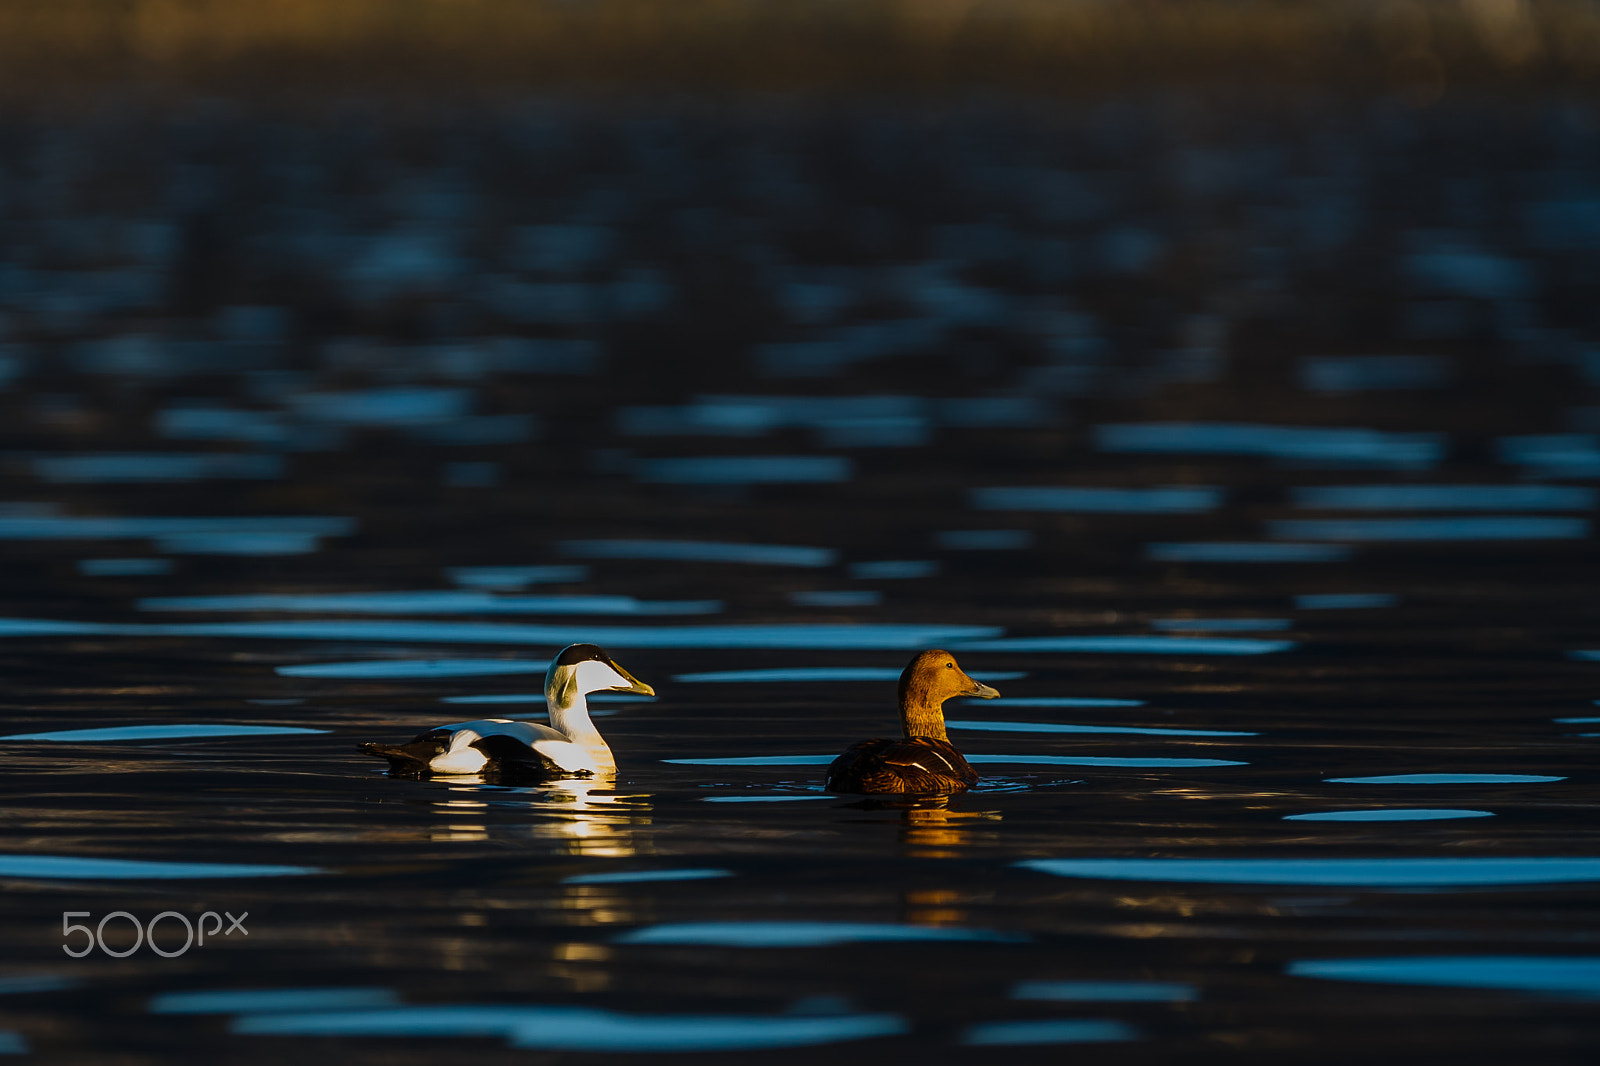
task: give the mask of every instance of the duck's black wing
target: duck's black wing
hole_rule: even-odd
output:
[[[390,765],[390,772],[403,775],[416,775],[428,772],[431,760],[449,749],[452,733],[449,729],[435,729],[419,735],[411,741],[400,745],[386,745],[373,742],[360,743],[357,750],[374,757],[386,759]]]
[[[481,773],[497,776],[503,782],[512,780],[523,781],[544,780],[561,777],[592,777],[592,772],[585,770],[566,770],[538,749],[508,735],[490,734],[474,742],[471,746],[483,753],[488,761]]]
[[[955,748],[947,742],[930,738],[914,737],[901,740],[875,739],[853,745],[832,762],[828,770],[826,786],[830,791],[861,794],[894,793],[944,794],[963,791],[979,780],[979,776]]]

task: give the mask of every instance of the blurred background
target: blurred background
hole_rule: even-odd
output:
[[[10,797],[0,838],[0,1049],[85,1061],[428,1061],[455,1036],[492,1061],[719,1051],[840,1060],[1058,1061],[1062,1042],[1111,1062],[1451,1055],[1456,1061],[1590,1062],[1596,1048],[1593,865],[1594,485],[1600,466],[1600,3],[1566,0],[15,0],[0,6],[0,654]],[[543,657],[574,639],[599,640],[662,699],[602,710],[623,771],[615,786],[547,790],[383,779],[353,748],[473,714],[538,712]],[[912,650],[943,643],[1016,702],[953,711],[955,743],[987,760],[985,789],[941,806],[889,811],[821,794],[821,762],[849,742],[894,730],[893,680]],[[251,938],[184,956],[64,961],[55,923],[62,909],[251,909]],[[1288,857],[1359,865],[1146,879],[1021,869],[1031,861]],[[1383,864],[1497,858],[1555,863],[1508,875]]]

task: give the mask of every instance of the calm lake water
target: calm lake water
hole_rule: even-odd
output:
[[[0,826],[0,1051],[73,1062],[590,1062],[690,1053],[721,1061],[1156,1062],[1592,1062],[1600,1047],[1600,834],[1594,817],[1600,686],[1593,527],[1600,474],[1600,115],[1562,100],[1459,103],[1418,112],[1388,101],[1201,102],[1152,97],[1109,104],[521,104],[459,114],[341,105],[316,118],[225,104],[0,120],[0,535],[5,817]],[[659,697],[594,701],[619,776],[538,787],[392,779],[354,746],[482,716],[539,717],[544,662],[572,641],[598,641]],[[894,732],[897,672],[924,647],[945,647],[1004,698],[948,705],[952,737],[985,779],[949,801],[896,805],[822,793],[823,766],[849,742]]]

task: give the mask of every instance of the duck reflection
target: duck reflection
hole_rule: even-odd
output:
[[[641,793],[619,793],[611,779],[562,779],[530,793],[530,806],[543,817],[529,828],[535,838],[559,842],[569,854],[589,857],[628,858],[640,853],[639,830],[651,824],[649,795]]]
[[[919,858],[955,858],[972,843],[972,830],[977,823],[1001,820],[1002,814],[997,811],[959,811],[950,809],[950,796],[930,796],[916,799],[898,799],[876,798],[852,805],[865,810],[898,810],[903,831],[902,836],[909,856]]]
[[[447,819],[444,824],[433,826],[428,837],[434,842],[484,841],[488,839],[488,826],[475,820],[474,815],[480,816],[488,811],[488,805],[485,801],[469,798],[451,798],[435,804]]]
[[[490,828],[470,816],[524,806],[535,817],[526,829],[534,839],[554,842],[560,852],[580,857],[627,858],[651,850],[639,840],[641,829],[652,824],[650,794],[616,791],[614,779],[561,779],[538,786],[509,787],[461,783],[450,786],[451,797],[435,804],[443,818],[430,834],[435,841],[488,840]]]

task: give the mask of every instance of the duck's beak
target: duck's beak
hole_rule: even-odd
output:
[[[636,679],[624,668],[613,661],[609,665],[631,684],[624,686],[615,686],[607,691],[632,693],[651,696],[655,696],[655,691],[651,686]]]
[[[979,682],[973,681],[973,688],[966,695],[989,699],[999,698],[1001,694],[994,688]]]

